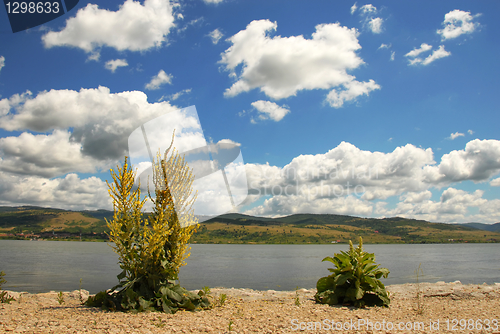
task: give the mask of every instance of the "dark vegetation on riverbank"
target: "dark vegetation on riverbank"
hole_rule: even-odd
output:
[[[322,244],[335,242],[344,243],[362,236],[365,243],[441,243],[464,242],[500,242],[500,223],[491,225],[474,223],[457,225],[453,224],[432,223],[425,221],[397,217],[380,219],[326,214],[299,214],[278,218],[253,217],[240,214],[226,214],[201,223],[199,229],[191,238],[191,243],[220,243],[299,244]],[[5,239],[79,240],[86,241],[106,241],[108,229],[103,218],[112,219],[113,212],[105,210],[89,211],[70,211],[58,209],[25,206],[23,207],[0,207],[0,238]]]

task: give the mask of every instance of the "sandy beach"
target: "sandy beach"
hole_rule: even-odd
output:
[[[194,312],[180,311],[173,315],[154,312],[136,314],[104,311],[80,305],[80,290],[63,293],[64,304],[58,303],[58,292],[36,294],[9,292],[17,301],[0,304],[0,332],[13,333],[287,333],[300,332],[323,333],[415,333],[500,333],[500,284],[490,285],[464,285],[458,282],[448,282],[394,285],[386,287],[391,296],[391,305],[387,308],[374,307],[363,309],[358,309],[346,306],[331,306],[316,304],[313,299],[316,289],[292,291],[258,291],[247,289],[211,289],[215,300],[222,294],[228,295],[225,304],[206,311]],[[421,302],[417,303],[417,291],[422,295]],[[82,289],[82,297],[86,299],[88,292]]]

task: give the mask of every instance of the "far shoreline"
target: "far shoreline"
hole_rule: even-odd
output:
[[[484,242],[455,241],[443,242],[378,242],[377,243],[363,242],[364,245],[416,245],[420,244],[425,245],[437,245],[444,244],[442,245],[462,244],[500,244],[500,240],[496,241]],[[247,242],[245,243],[237,242],[200,243],[194,242],[189,245],[349,245],[349,242],[321,243],[269,243]],[[61,238],[47,239],[34,239],[22,238],[0,237],[0,241],[3,240],[35,241],[55,241],[60,242],[64,241],[71,242],[104,242],[108,243],[110,240],[100,239],[84,239],[80,240],[76,239],[65,239]],[[354,241],[353,244],[357,244]]]

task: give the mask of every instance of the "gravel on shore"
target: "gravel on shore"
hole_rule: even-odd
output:
[[[300,332],[325,333],[500,333],[500,284],[490,285],[464,285],[457,281],[452,283],[429,283],[394,285],[386,287],[392,300],[389,308],[372,307],[361,309],[345,306],[332,306],[316,304],[314,300],[315,289],[302,289],[295,291],[286,291],[214,288],[211,293],[216,302],[223,293],[227,296],[225,303],[212,309],[198,312],[180,311],[173,315],[156,312],[138,313],[109,312],[83,306],[79,299],[88,297],[88,291],[63,292],[64,304],[58,303],[58,292],[34,294],[14,292],[9,292],[17,301],[0,304],[0,333],[289,333]]]

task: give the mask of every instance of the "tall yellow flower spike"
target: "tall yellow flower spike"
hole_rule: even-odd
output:
[[[146,199],[141,200],[140,184],[137,189],[133,190],[135,175],[130,166],[127,157],[122,168],[118,167],[117,174],[111,169],[111,174],[114,181],[112,185],[108,184],[110,195],[113,199],[114,211],[113,221],[106,221],[110,230],[109,235],[110,241],[114,243],[113,249],[119,256],[120,267],[124,270],[124,275],[131,280],[141,277],[148,277],[154,287],[162,281],[177,279],[180,267],[186,264],[185,260],[189,257],[189,240],[199,226],[193,212],[192,206],[196,198],[196,194],[192,195],[192,184],[194,180],[194,176],[183,158],[174,149],[168,157],[172,144],[164,153],[163,160],[159,151],[153,162],[153,181],[155,185],[154,199],[148,188],[148,196],[153,204],[153,212],[146,218],[147,214],[142,212]]]

